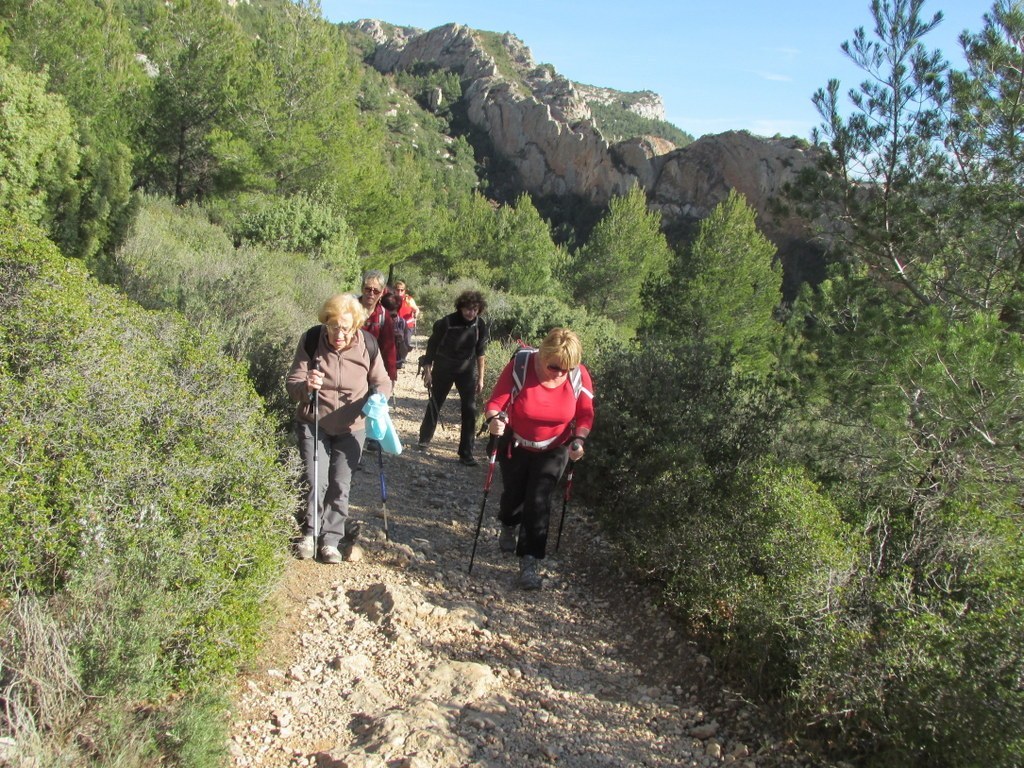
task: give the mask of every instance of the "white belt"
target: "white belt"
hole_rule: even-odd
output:
[[[513,438],[516,443],[525,447],[538,450],[544,449],[548,447],[558,439],[562,435],[557,435],[546,440],[537,442],[528,440],[513,432]]]

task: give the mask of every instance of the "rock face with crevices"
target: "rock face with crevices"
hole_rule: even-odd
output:
[[[684,230],[703,218],[734,189],[742,193],[758,215],[758,227],[778,247],[784,267],[794,273],[796,261],[815,260],[818,250],[812,243],[807,223],[779,205],[787,186],[797,184],[800,172],[815,161],[814,152],[797,138],[764,138],[736,131],[706,136],[681,149],[654,137],[637,137],[610,145],[594,125],[587,98],[608,101],[611,90],[577,85],[546,66],[536,66],[528,48],[511,33],[500,37],[505,54],[500,65],[481,42],[481,32],[453,23],[427,31],[383,28],[379,22],[363,21],[358,25],[379,43],[371,62],[385,74],[426,64],[459,73],[463,83],[463,97],[471,124],[487,135],[495,152],[515,169],[517,188],[536,196],[575,196],[601,206],[638,184],[648,195],[651,208],[660,212],[667,230]],[[658,112],[661,99],[652,93],[642,110]]]

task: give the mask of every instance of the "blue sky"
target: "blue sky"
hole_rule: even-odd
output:
[[[516,0],[512,2],[488,2],[484,0],[322,0],[323,16],[336,23],[368,18],[427,29],[453,22],[488,31],[512,32],[530,48],[537,63],[550,63],[561,74],[574,81],[626,91],[652,90],[662,96],[668,121],[695,136],[741,128],[766,137],[778,133],[806,138],[820,121],[810,99],[814,92],[836,76],[844,93],[864,79],[839,49],[860,25],[871,31],[870,0],[724,0]],[[957,39],[962,30],[978,31],[993,2],[980,0],[924,0],[924,17],[942,10],[945,21],[923,42],[939,50],[955,65],[963,64]]]

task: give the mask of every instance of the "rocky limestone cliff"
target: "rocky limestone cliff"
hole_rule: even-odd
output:
[[[385,74],[425,63],[458,72],[464,83],[463,95],[470,123],[488,135],[495,152],[516,168],[518,187],[536,196],[577,196],[601,207],[638,183],[647,193],[652,209],[660,211],[667,231],[682,231],[703,218],[734,189],[740,191],[757,213],[760,230],[778,247],[784,266],[793,274],[793,263],[813,255],[805,222],[780,211],[779,201],[786,185],[795,183],[801,170],[813,162],[812,154],[799,139],[761,138],[741,131],[705,136],[681,150],[658,138],[638,137],[609,145],[594,125],[587,100],[614,98],[611,90],[578,85],[557,74],[551,66],[536,66],[528,49],[511,33],[501,37],[505,70],[510,60],[515,71],[502,71],[476,31],[455,23],[417,34],[397,28],[383,29],[378,22],[359,22],[378,42],[372,64]],[[643,109],[661,110],[661,99],[651,93],[652,98],[635,102]]]
[[[627,93],[612,89],[576,83],[575,87],[589,104],[595,102],[606,105],[618,104],[642,117],[662,121],[666,120],[664,104],[660,96],[650,91],[631,92]]]

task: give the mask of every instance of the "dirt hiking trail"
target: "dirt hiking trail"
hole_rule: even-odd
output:
[[[562,500],[555,504],[542,590],[528,593],[516,588],[517,559],[498,550],[496,513],[501,489],[500,472],[495,472],[471,575],[467,571],[486,478],[485,439],[477,439],[478,468],[457,462],[458,399],[454,391],[442,411],[442,421],[428,453],[414,449],[427,394],[414,369],[401,370],[391,417],[403,440],[403,454],[383,457],[390,542],[384,538],[378,456],[367,452],[352,487],[352,514],[362,525],[363,559],[338,565],[292,560],[274,597],[273,630],[264,651],[237,682],[230,745],[233,766],[345,768],[521,768],[527,766],[616,767],[825,765],[822,760],[796,756],[792,744],[770,733],[768,714],[721,685],[713,666],[626,567],[578,502],[570,501],[558,553],[553,552]]]

